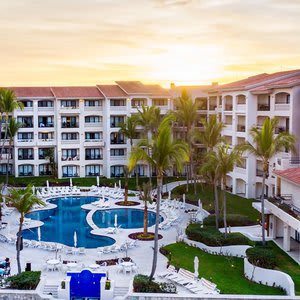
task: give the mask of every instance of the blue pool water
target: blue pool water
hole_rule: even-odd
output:
[[[117,226],[121,225],[121,228],[143,228],[144,224],[144,211],[139,209],[127,208],[119,208],[115,209],[111,209],[96,211],[93,216],[93,222],[100,228],[114,227],[115,223],[115,215],[117,215]],[[148,226],[151,226],[155,224],[156,213],[148,211]],[[161,217],[160,222],[164,219]]]
[[[115,240],[111,238],[102,236],[98,236],[90,234],[91,228],[86,221],[86,216],[88,211],[81,209],[81,205],[90,203],[99,199],[95,197],[68,197],[66,198],[62,197],[48,201],[57,205],[57,208],[48,210],[44,210],[27,214],[26,217],[36,220],[40,220],[44,222],[44,224],[41,228],[41,241],[58,242],[70,246],[74,246],[74,231],[76,231],[77,237],[77,247],[96,248],[96,247],[107,246],[114,244]],[[37,228],[25,230],[23,232],[23,236],[25,239],[38,240]]]

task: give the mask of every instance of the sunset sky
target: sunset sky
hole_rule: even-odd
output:
[[[167,87],[172,82],[178,84],[206,84],[212,81],[226,82],[263,72],[274,72],[283,70],[300,68],[300,1],[294,0],[135,0],[0,0],[0,67],[0,85],[5,86],[36,85],[84,85],[100,83],[109,83],[115,80],[140,80],[146,83],[157,82]]]

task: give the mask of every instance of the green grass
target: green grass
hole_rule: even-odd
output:
[[[260,217],[258,211],[252,207],[252,202],[256,201],[253,199],[247,199],[227,192],[227,214],[238,214],[248,216],[250,220],[257,222]],[[197,193],[198,194],[194,195],[193,185],[189,185],[189,191],[186,195],[186,199],[192,201],[196,201],[196,206],[198,199],[201,199],[204,209],[210,211],[214,209],[214,198],[213,191],[211,187],[203,184],[197,184]],[[173,197],[180,197],[184,193],[186,193],[186,185],[181,185],[183,186],[176,187],[172,192]],[[219,206],[222,213],[223,204],[223,200],[222,202],[223,196],[220,190],[219,192]]]
[[[248,280],[244,277],[244,266],[243,259],[239,258],[213,255],[207,253],[197,248],[189,246],[183,243],[176,243],[163,247],[171,253],[171,264],[181,267],[194,273],[194,257],[198,255],[199,261],[199,277],[203,277],[217,284],[217,288],[220,288],[222,294],[241,294],[264,295],[284,295],[285,293],[280,289],[266,286],[255,283]]]
[[[295,284],[295,289],[296,295],[300,296],[300,266],[289,256],[273,242],[268,242],[268,246],[270,246],[274,252],[276,256],[276,262],[277,266],[276,269],[286,273],[290,275],[292,278]]]

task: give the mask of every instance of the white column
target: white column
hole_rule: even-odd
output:
[[[277,237],[277,217],[274,215],[270,215],[270,236],[274,239],[278,238]]]
[[[284,224],[283,233],[283,249],[286,251],[290,251],[290,226],[289,226],[286,224]]]

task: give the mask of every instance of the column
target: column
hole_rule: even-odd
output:
[[[286,224],[284,224],[283,233],[283,249],[288,252],[289,250],[290,252],[290,226],[289,226]]]
[[[270,237],[271,235],[272,239],[276,239],[277,237],[277,217],[274,215],[270,215]]]

